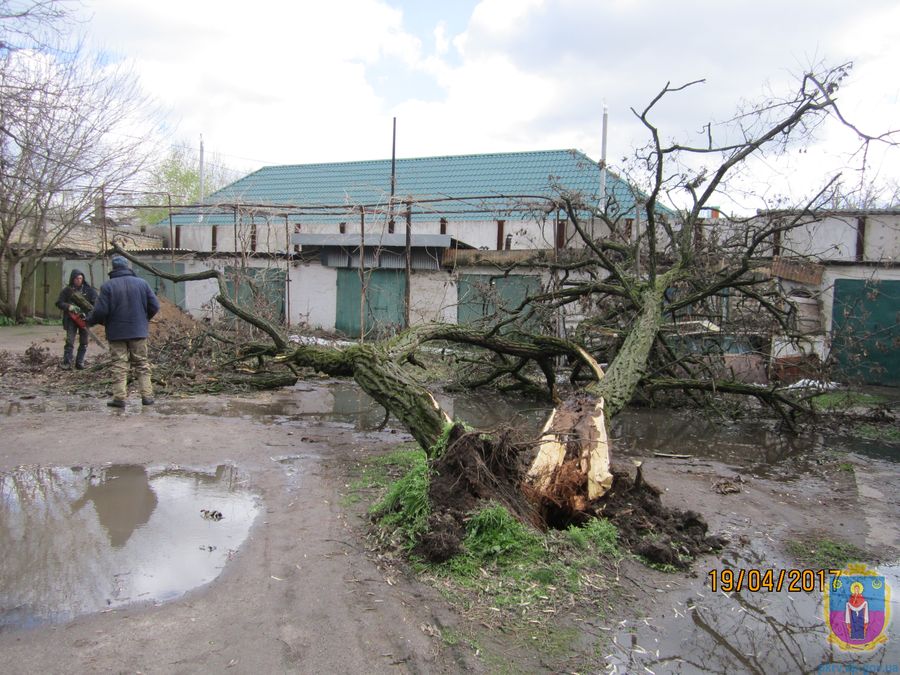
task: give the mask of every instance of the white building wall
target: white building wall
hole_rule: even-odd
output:
[[[211,226],[198,224],[196,225],[184,225],[180,226],[179,244],[181,249],[186,250],[205,252],[211,251],[212,238],[211,233]]]
[[[897,261],[900,256],[900,214],[887,213],[864,214],[851,214],[831,216],[817,222],[805,224],[784,233],[782,239],[782,255],[813,256],[824,262],[829,261],[840,261],[851,262],[856,260],[858,232],[863,218],[864,240],[863,256],[866,261]]]
[[[218,280],[214,279],[205,279],[205,280],[185,282],[185,309],[193,316],[197,318],[218,318],[223,315],[224,310],[215,299],[219,292]],[[224,271],[224,262],[210,260],[196,260],[185,263],[185,273],[193,273],[205,271],[214,268],[221,272]]]
[[[538,222],[531,219],[505,219],[501,247],[505,247],[507,234],[512,236],[510,249],[539,249],[553,248],[555,244],[555,227],[552,221]],[[496,250],[498,241],[498,223],[496,219],[464,221],[449,220],[446,224],[446,234],[473,247],[490,250]],[[426,220],[414,217],[412,228],[412,234],[441,234],[441,225],[439,220]],[[386,217],[366,219],[366,238],[373,240],[383,233],[389,232]],[[311,234],[335,234],[339,232],[339,224],[301,223],[299,232]],[[358,214],[354,214],[345,224],[345,233],[360,233],[360,222]],[[405,233],[405,218],[401,212],[395,216],[395,233]]]
[[[865,225],[864,254],[866,260],[872,261],[895,262],[900,261],[900,215],[879,214],[867,216]]]
[[[335,329],[337,292],[337,269],[323,266],[315,261],[308,263],[297,263],[291,266],[288,292],[290,304],[289,311],[289,323],[299,325],[306,325],[310,327],[331,331]]]
[[[454,276],[443,270],[430,271],[414,270],[411,275],[410,286],[410,320],[412,324],[436,322],[456,323],[457,285]]]
[[[812,256],[820,260],[843,261],[855,260],[857,235],[857,217],[847,217],[830,217],[822,220],[801,225],[783,233],[781,243],[781,254],[785,256]]]

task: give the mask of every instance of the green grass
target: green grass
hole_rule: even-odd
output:
[[[14,318],[6,316],[0,316],[0,327],[14,326],[19,325],[62,325],[61,319],[48,319],[37,317],[27,317],[21,322],[17,322]]]
[[[850,562],[863,562],[869,559],[868,554],[862,549],[853,544],[834,540],[805,538],[799,541],[793,541],[788,544],[788,550],[799,562],[811,567],[822,569],[830,569],[843,568]]]
[[[592,551],[610,557],[618,557],[622,554],[618,544],[618,532],[614,524],[608,520],[599,518],[590,521],[583,526],[570,526],[565,533],[574,546],[583,551]]]
[[[567,663],[567,670],[581,632],[558,625],[558,621],[566,612],[588,612],[591,617],[605,616],[606,607],[621,593],[610,572],[611,560],[621,557],[616,526],[602,518],[564,531],[540,532],[516,519],[504,506],[491,501],[467,515],[461,552],[444,563],[429,563],[412,553],[419,536],[424,532],[431,509],[428,499],[429,472],[426,457],[420,449],[385,456],[379,465],[369,462],[358,482],[367,488],[381,488],[385,494],[369,511],[375,516],[376,529],[372,534],[381,546],[388,545],[405,553],[410,568],[420,579],[432,586],[472,624],[502,631],[503,639],[540,656],[540,662]],[[469,633],[442,629],[441,639],[447,646],[463,644],[474,649],[491,672],[519,672],[502,657],[496,663],[490,646],[476,644]],[[387,475],[380,470],[389,461],[388,473],[399,474],[401,465],[404,474],[384,488],[379,487]]]
[[[404,450],[401,454],[394,453],[383,460],[385,464],[407,469],[402,477],[390,484],[384,497],[370,508],[370,514],[374,516],[381,527],[395,534],[399,534],[406,549],[411,550],[417,542],[419,536],[425,529],[430,511],[430,506],[428,498],[429,474],[428,462],[424,450]]]
[[[823,393],[815,396],[810,400],[814,408],[821,411],[832,411],[845,410],[854,407],[874,407],[886,403],[887,399],[882,396],[858,392],[844,391]]]
[[[884,441],[895,443],[900,443],[900,428],[889,424],[879,425],[868,423],[856,425],[854,430],[859,436],[867,440]]]
[[[421,452],[413,442],[399,447],[387,454],[368,459],[358,465],[357,476],[348,486],[348,491],[342,498],[342,505],[346,506],[359,503],[365,499],[367,494],[374,490],[383,490],[401,474],[410,470],[419,460]]]

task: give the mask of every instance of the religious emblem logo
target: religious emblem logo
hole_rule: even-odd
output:
[[[890,620],[890,587],[884,576],[862,564],[854,563],[830,576],[828,585],[824,593],[824,609],[826,622],[829,630],[828,641],[847,651],[870,651],[887,641],[887,630]]]

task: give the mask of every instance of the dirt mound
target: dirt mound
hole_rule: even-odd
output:
[[[151,322],[149,336],[151,343],[167,341],[171,338],[178,338],[199,335],[203,330],[202,325],[171,301],[164,297],[159,297],[160,305],[160,310]]]
[[[720,549],[727,542],[721,537],[708,535],[708,525],[700,513],[665,507],[660,498],[660,490],[643,480],[640,465],[633,477],[627,468],[616,466],[612,468],[614,479],[611,490],[592,505],[592,515],[609,518],[619,530],[619,540],[622,545],[652,562],[684,569],[698,555]]]
[[[561,529],[597,517],[607,518],[617,526],[621,546],[655,563],[686,569],[697,555],[718,549],[725,543],[722,538],[708,535],[708,525],[699,513],[669,508],[662,504],[659,489],[646,482],[639,466],[634,473],[624,466],[612,466],[613,484],[607,493],[592,502],[578,496],[587,494],[586,476],[573,462],[564,464],[556,474],[550,492],[554,497],[537,499],[525,482],[525,466],[520,459],[525,453],[511,441],[508,432],[495,439],[478,433],[467,433],[457,425],[451,431],[446,451],[434,462],[429,491],[432,514],[429,519],[427,533],[421,537],[416,553],[432,561],[441,562],[459,553],[465,533],[465,522],[468,515],[489,500],[501,503],[520,520],[540,529],[551,528]]]

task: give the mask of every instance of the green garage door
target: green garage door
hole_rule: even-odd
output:
[[[285,301],[286,279],[285,270],[274,268],[226,267],[224,271],[228,296],[237,304],[276,323],[283,323],[285,315]]]
[[[502,310],[511,311],[517,309],[529,295],[540,293],[541,283],[539,276],[527,275],[518,275],[498,276],[465,274],[460,276],[458,288],[457,323],[462,324],[480,323],[485,321],[490,323],[497,319],[502,319],[507,316]]]
[[[36,316],[47,318],[57,318],[61,316],[61,312],[55,305],[64,284],[63,279],[62,261],[42,261],[36,266],[33,281],[34,301],[31,307],[27,308],[26,314],[31,313]],[[65,283],[68,283],[68,276],[65,276]]]
[[[365,336],[380,337],[395,333],[405,328],[404,305],[406,282],[404,270],[386,269],[375,269],[367,272],[366,304],[364,309],[365,323]],[[358,270],[338,268],[337,285],[336,329],[351,337],[360,337],[360,318],[361,286]]]
[[[840,279],[835,282],[834,293],[832,339],[832,356],[841,376],[861,383],[900,386],[900,281]]]
[[[164,297],[172,302],[182,309],[186,309],[185,298],[185,283],[176,283],[153,274],[138,265],[133,265],[132,268],[137,276],[144,279],[154,291],[157,296]],[[160,271],[170,274],[179,275],[184,274],[184,263],[160,262],[147,262]]]

